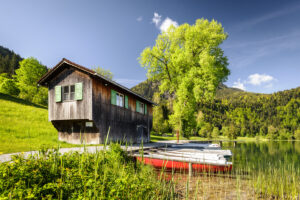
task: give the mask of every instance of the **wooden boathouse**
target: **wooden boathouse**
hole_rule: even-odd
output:
[[[58,136],[60,141],[76,144],[86,143],[87,144],[97,144],[104,143],[109,131],[109,141],[119,141],[133,143],[150,142],[150,133],[152,126],[152,107],[154,103],[129,89],[89,69],[79,65],[64,58],[54,67],[45,74],[38,82],[39,85],[48,87],[48,105],[49,119],[58,131]]]

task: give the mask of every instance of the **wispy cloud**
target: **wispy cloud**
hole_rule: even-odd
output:
[[[243,84],[239,78],[238,81],[234,82],[232,87],[235,88],[237,88],[245,91],[246,89],[245,84],[244,86],[244,82]]]
[[[153,18],[152,19],[152,23],[154,23],[158,28],[159,23],[161,22],[161,18],[162,16],[155,12]]]
[[[139,22],[141,22],[143,19],[142,15],[141,17],[140,15],[136,20]]]
[[[255,41],[239,42],[228,45],[224,45],[223,47],[227,53],[231,56],[229,58],[230,62],[230,65],[235,68],[242,68],[247,66],[266,56],[273,55],[277,53],[300,48],[300,30],[296,30],[292,32],[287,34],[272,37],[267,39]]]
[[[237,26],[236,27],[237,30],[240,30],[253,27],[254,26],[267,21],[283,16],[300,10],[300,4],[298,3],[296,4],[291,4],[279,10],[276,10],[272,12],[266,14],[243,22]]]

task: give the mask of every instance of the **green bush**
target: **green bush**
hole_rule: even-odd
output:
[[[300,129],[297,129],[294,134],[294,138],[297,140],[300,140]]]
[[[272,125],[268,127],[268,131],[267,138],[272,139],[277,139],[278,135],[278,129],[274,127]]]
[[[212,137],[214,138],[218,138],[220,134],[219,128],[218,127],[214,127],[213,131],[212,132]]]
[[[278,139],[281,140],[289,140],[293,139],[293,135],[288,132],[289,131],[285,129],[281,129],[279,132],[279,134]]]
[[[3,73],[1,74],[0,75],[0,92],[6,94],[16,96],[19,94],[19,89],[17,87],[16,83],[14,79],[9,78],[8,74],[4,73]]]
[[[205,123],[198,132],[198,135],[201,137],[207,138],[211,138],[211,132],[212,128],[210,124],[209,123]]]
[[[154,197],[163,198],[168,198],[165,195],[171,194],[168,185],[161,185],[165,182],[158,180],[154,172],[150,167],[134,162],[132,158],[128,156],[126,152],[121,149],[119,145],[112,144],[108,151],[102,151],[92,154],[85,152],[81,154],[77,152],[69,153],[62,155],[55,151],[41,151],[40,156],[35,155],[25,159],[21,156],[15,156],[12,163],[2,163],[0,166],[0,198],[21,199],[41,199],[45,198],[50,199],[149,199]]]

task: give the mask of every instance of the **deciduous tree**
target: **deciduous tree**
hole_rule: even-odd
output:
[[[93,70],[99,74],[111,80],[113,79],[113,73],[109,70],[107,70],[103,68],[98,66],[99,67],[94,67]]]
[[[20,67],[16,71],[15,79],[16,77],[18,87],[20,91],[19,96],[21,98],[35,103],[47,105],[47,97],[48,93],[46,88],[38,87],[37,82],[47,71],[47,68],[43,65],[36,59],[32,57],[28,57],[30,58],[25,59],[20,62]]]
[[[216,89],[220,82],[225,81],[229,73],[227,59],[219,45],[228,37],[221,24],[214,20],[210,21],[203,19],[198,19],[194,25],[184,24],[176,28],[172,26],[165,32],[161,33],[158,37],[154,46],[144,49],[139,59],[142,66],[148,70],[147,76],[153,80],[160,80],[161,84],[159,88],[161,93],[169,93],[173,101],[173,113],[170,117],[170,122],[175,130],[180,130],[186,137],[196,131],[196,115],[198,104],[204,101],[211,100],[214,96]]]

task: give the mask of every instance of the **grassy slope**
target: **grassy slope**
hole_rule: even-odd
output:
[[[48,113],[47,108],[32,104],[20,99],[7,95],[0,93],[0,152],[3,153],[20,152],[25,151],[36,150],[43,146],[52,147],[56,147],[59,143],[63,147],[67,147],[76,146],[66,143],[58,142],[57,133],[56,129],[52,125],[48,120]]]

